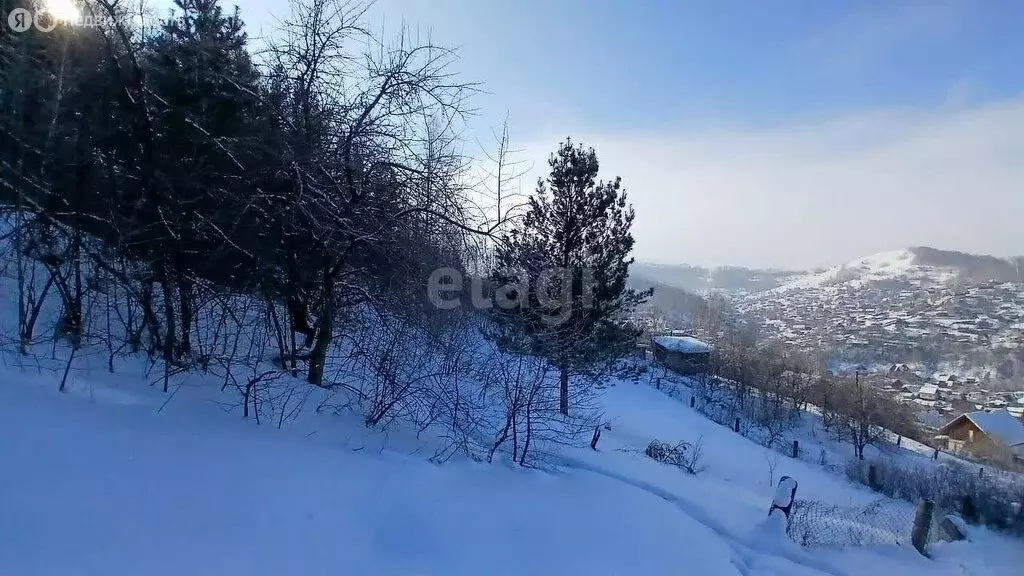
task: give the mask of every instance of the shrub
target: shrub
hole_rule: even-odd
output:
[[[702,437],[694,444],[682,441],[674,445],[653,440],[645,450],[645,454],[649,457],[660,462],[675,466],[691,474],[696,475],[705,469],[702,463],[703,452],[702,447]]]

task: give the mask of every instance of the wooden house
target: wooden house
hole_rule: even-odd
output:
[[[938,433],[948,438],[946,448],[958,452],[967,452],[979,457],[1001,459],[1008,457],[1024,459],[1024,423],[1010,414],[1006,409],[987,412],[983,411],[969,412],[961,415],[941,428]]]
[[[652,342],[653,355],[656,361],[671,370],[684,375],[706,373],[710,364],[711,346],[695,338],[688,336],[656,336]]]

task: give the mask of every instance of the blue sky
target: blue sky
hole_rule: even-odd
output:
[[[1023,3],[1010,1],[773,1],[451,0],[378,0],[369,16],[374,26],[391,32],[403,23],[461,51],[460,71],[466,80],[483,82],[485,92],[474,100],[480,111],[467,128],[467,137],[483,139],[509,113],[513,139],[537,168],[523,180],[528,193],[549,151],[566,135],[597,147],[604,176],[621,175],[636,206],[637,256],[653,261],[797,267],[821,266],[913,244],[1005,255],[1024,254],[1024,228],[1013,214],[1024,214],[1024,72]],[[286,5],[281,0],[236,0],[254,36]]]
[[[461,48],[464,78],[483,82],[489,93],[478,99],[485,119],[493,122],[509,110],[518,132],[529,139],[568,122],[606,130],[712,129],[723,126],[761,126],[863,109],[960,106],[1015,96],[1024,88],[1024,74],[1017,73],[1024,50],[1024,38],[1018,37],[1024,20],[1024,3],[1005,1],[979,2],[811,1],[686,1],[652,0],[633,2],[606,0],[378,0],[370,19],[391,29],[402,23],[432,34],[435,41]],[[236,0],[255,31],[286,3],[274,0]]]

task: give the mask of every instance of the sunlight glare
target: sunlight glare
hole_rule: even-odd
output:
[[[46,5],[46,9],[53,18],[60,21],[73,23],[78,21],[80,17],[80,11],[73,0],[47,0]]]

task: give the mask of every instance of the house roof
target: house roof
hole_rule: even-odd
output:
[[[931,384],[928,385],[924,385],[919,388],[919,393],[924,394],[938,394],[938,386]]]
[[[1008,446],[1012,447],[1024,444],[1024,424],[1004,409],[989,412],[979,411],[966,413],[947,424],[941,429],[940,433],[944,432],[961,419],[966,418],[975,424],[982,432]]]
[[[670,351],[686,353],[703,353],[711,351],[711,346],[695,338],[686,336],[659,336],[654,339],[655,343],[663,348]]]

